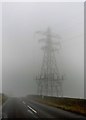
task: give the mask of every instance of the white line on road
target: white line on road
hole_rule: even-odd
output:
[[[23,103],[24,104],[25,104],[24,100]]]
[[[26,106],[33,111],[35,113],[36,113],[38,112],[31,107],[29,106]]]
[[[30,110],[27,111],[30,112],[32,114],[34,113]]]

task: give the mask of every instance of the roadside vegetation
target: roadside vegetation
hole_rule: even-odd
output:
[[[2,103],[2,94],[0,92],[0,106]]]
[[[82,99],[72,98],[58,97],[43,96],[39,96],[33,95],[35,96],[30,96],[31,98],[41,103],[49,105],[57,108],[61,108],[61,109],[73,112],[80,114],[86,115],[86,99]]]
[[[8,98],[7,95],[3,94],[0,93],[0,105],[4,103]]]

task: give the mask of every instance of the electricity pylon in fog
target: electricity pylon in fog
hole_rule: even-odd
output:
[[[60,40],[59,42],[60,37],[56,34],[54,34],[52,33],[50,28],[48,28],[47,31],[44,32],[40,31],[36,32],[36,33],[41,35],[43,38],[38,41],[40,41],[45,43],[45,44],[42,48],[42,49],[44,52],[43,61],[42,63],[40,75],[39,74],[36,78],[37,82],[38,95],[47,96],[62,96],[63,92],[62,90],[62,86],[63,76],[60,75],[56,61],[55,55],[55,51],[59,51],[60,47]],[[53,42],[54,39],[57,39],[57,42]],[[57,45],[57,47],[54,46]]]

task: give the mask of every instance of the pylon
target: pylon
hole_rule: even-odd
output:
[[[45,38],[40,39],[41,42],[42,40],[45,44],[42,48],[43,52],[44,50],[44,54],[41,70],[40,75],[36,77],[38,88],[38,95],[47,96],[62,96],[63,92],[62,90],[62,86],[63,76],[60,75],[56,61],[55,55],[55,51],[59,51],[60,49],[60,38],[57,34],[53,34],[50,28],[48,28],[47,31],[43,32],[42,31],[38,31],[35,33],[40,34]],[[57,39],[58,40],[57,42],[53,42],[53,39]],[[57,45],[57,47],[54,46]]]

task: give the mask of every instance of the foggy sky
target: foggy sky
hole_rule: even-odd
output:
[[[2,4],[0,2],[0,94],[2,91]]]
[[[36,79],[35,81],[36,75],[40,72],[42,61],[43,53],[40,48],[41,48],[42,44],[38,42],[37,36],[35,36],[35,32],[39,30],[44,31],[46,30],[48,26],[52,29],[52,31],[60,35],[61,37],[61,49],[59,55],[56,53],[57,58],[57,62],[60,70],[65,76],[65,79],[63,83],[63,90],[64,96],[75,97],[84,97],[84,4],[82,3],[3,3],[2,16],[3,24],[2,30],[3,42],[2,51],[3,49],[2,56],[3,65],[2,68],[2,88],[3,92],[4,92],[10,95],[16,96],[20,96],[28,94],[36,94]]]

